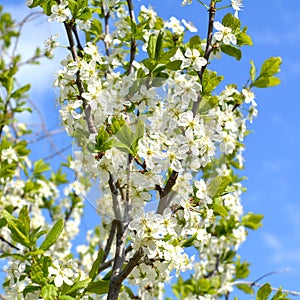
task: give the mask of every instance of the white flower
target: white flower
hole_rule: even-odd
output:
[[[255,99],[255,95],[254,94],[251,90],[247,89],[242,89],[242,94],[243,94],[245,98],[245,102],[246,104],[250,104],[254,106],[257,106],[257,104],[254,99]]]
[[[2,160],[7,160],[9,164],[13,162],[14,161],[18,161],[18,159],[16,151],[11,147],[8,148],[3,150],[1,156]]]
[[[196,32],[198,31],[196,27],[191,23],[193,22],[188,22],[184,19],[181,20],[184,25],[188,31],[189,30],[191,32]]]
[[[56,287],[61,287],[63,284],[64,283],[68,285],[73,285],[73,281],[71,279],[73,276],[73,271],[69,268],[61,268],[57,260],[54,263],[53,261],[53,266],[48,267],[48,271],[50,276],[52,275],[56,276],[54,278],[54,283]]]
[[[187,5],[192,4],[192,0],[183,0],[181,5],[183,6]]]
[[[230,44],[236,45],[237,42],[236,39],[235,35],[231,33],[232,31],[232,29],[228,27],[226,27],[219,22],[214,22],[214,28],[219,31],[215,33],[214,33],[213,37],[215,41],[223,41],[224,44]]]
[[[49,22],[55,21],[59,22],[63,23],[62,22],[66,21],[71,14],[71,12],[69,8],[67,7],[68,3],[66,1],[62,1],[59,5],[53,5],[51,8],[51,13],[52,13],[49,18]]]
[[[238,11],[239,11],[243,10],[240,8],[243,7],[242,0],[231,0],[231,3],[232,7],[235,11],[235,17],[238,18]]]
[[[168,28],[172,30],[174,34],[176,34],[180,35],[184,32],[184,28],[180,23],[180,22],[177,18],[173,17],[171,17],[169,21],[165,23],[165,28]]]
[[[200,52],[196,49],[192,49],[188,48],[185,53],[186,58],[188,58],[189,59],[192,66],[196,71],[200,71],[202,67],[206,65],[207,64],[207,60],[204,58],[200,56]]]
[[[27,6],[31,6],[33,2],[33,0],[27,0],[26,3]]]
[[[47,39],[46,39],[44,43],[45,47],[45,51],[49,53],[49,57],[52,57],[53,55],[54,49],[60,45],[58,41],[57,40],[59,36],[58,32],[57,34],[49,36],[51,37]]]

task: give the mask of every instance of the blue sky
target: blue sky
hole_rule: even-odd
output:
[[[240,255],[252,263],[250,280],[254,280],[268,272],[289,269],[289,271],[271,276],[265,279],[274,286],[282,286],[287,289],[300,291],[300,198],[298,188],[300,184],[299,176],[300,162],[299,156],[300,138],[300,101],[299,97],[300,63],[299,55],[300,43],[300,0],[266,0],[262,1],[254,0],[248,1],[244,0],[244,10],[239,14],[243,25],[249,26],[248,33],[253,37],[254,47],[244,47],[243,57],[241,61],[237,62],[232,58],[227,58],[221,61],[217,69],[227,77],[228,83],[238,82],[240,87],[247,80],[249,72],[249,60],[253,59],[258,67],[267,58],[271,56],[281,56],[283,60],[282,69],[280,76],[282,82],[280,86],[268,89],[255,90],[259,111],[259,115],[250,129],[255,132],[246,139],[245,166],[244,175],[249,178],[244,183],[248,190],[242,197],[245,210],[265,214],[264,225],[259,231],[251,232],[247,241],[241,248]],[[47,112],[46,117],[48,128],[52,129],[56,128],[59,121],[57,111],[53,103],[55,95],[51,89],[52,73],[59,68],[58,61],[45,62],[41,66],[23,70],[20,81],[31,81],[33,87],[31,96],[41,108],[43,113]],[[168,18],[173,15],[181,19],[191,20],[200,30],[200,35],[203,36],[206,29],[205,10],[194,0],[193,6],[181,7],[179,0],[141,0],[137,4],[152,4],[163,18]],[[27,36],[20,41],[25,56],[48,36],[58,31],[58,27],[40,20],[32,23],[24,32]],[[12,12],[15,17],[19,19],[29,13],[22,1],[1,0],[6,10]],[[59,135],[57,139],[63,148],[70,142]],[[33,125],[37,121],[29,116],[25,116]],[[87,217],[83,222],[87,228],[91,228]],[[34,149],[37,155],[43,153],[38,149]],[[221,20],[221,11],[215,20]]]

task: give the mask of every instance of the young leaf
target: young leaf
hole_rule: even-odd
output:
[[[247,284],[238,284],[236,287],[241,290],[248,294],[249,294],[253,295],[254,293],[254,289]]]
[[[64,222],[63,219],[59,219],[52,228],[48,234],[45,239],[40,246],[40,250],[41,249],[46,251],[47,250],[55,243],[62,231],[64,226]]]
[[[260,214],[254,214],[251,212],[250,212],[242,217],[242,222],[244,226],[251,229],[256,230],[260,227],[262,226],[262,224],[261,222],[264,217],[264,215]]]
[[[155,60],[159,60],[160,57],[163,52],[162,43],[163,45],[163,37],[164,35],[162,31],[160,31],[157,37],[155,49]]]
[[[101,247],[99,251],[96,259],[93,263],[91,271],[89,273],[89,279],[90,277],[93,281],[94,280],[98,273],[98,269],[102,260],[103,256],[104,256],[104,252],[102,248]]]
[[[221,216],[224,217],[228,216],[228,213],[224,206],[217,204],[213,204],[212,208],[213,210],[216,214]]]
[[[45,285],[44,285],[41,291],[41,295],[43,299],[47,300],[56,299],[58,294],[58,289],[55,285],[51,284],[47,284]]]
[[[279,78],[274,76],[269,76],[271,77],[259,77],[250,85],[252,86],[260,88],[263,88],[275,86],[280,84],[281,82]]]
[[[91,282],[91,278],[87,278],[87,279],[79,281],[74,284],[68,289],[65,292],[66,295],[69,295],[81,289],[85,289],[90,282]]]
[[[26,247],[30,244],[27,234],[22,232],[19,227],[20,225],[18,221],[20,221],[14,217],[8,212],[5,210],[2,211],[2,216],[4,217],[8,224],[8,226],[11,232],[11,238],[16,242],[21,244]]]
[[[90,283],[86,290],[87,290],[87,292],[99,294],[99,295],[108,293],[110,282],[111,281],[100,280],[95,282]]]
[[[233,179],[229,176],[217,176],[210,182],[207,188],[209,197],[211,198],[215,198],[221,196],[223,196],[222,195],[232,180]]]
[[[240,29],[241,23],[239,19],[234,17],[232,14],[229,13],[225,15],[222,20],[222,24],[226,27],[233,29],[233,31]]]
[[[264,284],[260,289],[259,289],[257,293],[256,300],[267,300],[272,291],[271,287],[269,283]]]
[[[149,58],[154,59],[155,59],[156,48],[157,38],[156,34],[151,34],[148,41],[147,53],[148,51]]]
[[[134,134],[130,127],[126,124],[124,124],[115,134],[117,138],[118,138],[120,142],[128,148],[131,149],[131,146],[134,140]]]
[[[36,178],[40,178],[42,173],[43,173],[51,169],[49,166],[49,164],[45,163],[44,162],[42,159],[39,160],[34,163],[33,173]]]
[[[242,56],[242,54],[241,50],[236,47],[232,45],[222,44],[221,47],[221,51],[226,54],[230,56],[234,57],[238,60],[240,60]]]
[[[256,72],[256,68],[253,60],[250,60],[250,66],[251,64],[250,73],[250,77],[253,82],[255,80]]]
[[[29,234],[30,228],[30,218],[28,212],[28,207],[26,206],[24,206],[21,210],[19,214],[19,223],[23,233],[25,234]]]
[[[260,73],[260,77],[269,77],[273,75],[278,73],[280,70],[280,66],[282,62],[282,61],[280,57],[270,57],[272,58],[268,58],[263,64]]]

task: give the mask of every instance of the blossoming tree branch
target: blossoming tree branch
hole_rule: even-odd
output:
[[[59,22],[67,37],[63,42],[58,42],[58,36],[50,36],[45,51],[38,50],[29,61],[22,62],[16,51],[9,55],[13,41],[21,34],[8,13],[1,13],[1,47],[0,106],[1,214],[0,223],[1,257],[5,259],[7,276],[3,286],[5,294],[2,299],[164,299],[217,299],[224,296],[227,300],[235,287],[253,295],[255,284],[244,280],[249,274],[249,264],[238,256],[237,251],[246,238],[248,229],[256,229],[261,226],[262,214],[244,213],[240,200],[244,190],[239,170],[243,169],[244,138],[249,133],[247,127],[258,113],[253,89],[270,87],[281,83],[276,76],[280,68],[281,60],[278,56],[267,59],[258,71],[252,60],[243,86],[225,82],[224,77],[212,68],[224,55],[240,61],[243,47],[252,45],[252,40],[238,16],[242,6],[242,0],[174,1],[174,5],[193,5],[195,10],[207,12],[207,21],[201,20],[195,25],[188,20],[172,17],[165,21],[153,9],[133,0],[27,0],[28,7],[41,9],[50,22]],[[62,124],[67,134],[74,139],[74,155],[56,171],[50,171],[50,165],[41,160],[31,161],[29,157],[28,128],[19,122],[17,114],[27,109],[25,99],[30,86],[17,87],[16,74],[23,64],[36,63],[42,56],[53,57],[55,47],[64,47],[66,56],[55,76],[54,87],[60,91],[57,101]],[[78,233],[87,191],[95,184],[100,185],[96,210],[101,214],[101,223],[86,235],[87,243],[73,247],[74,238]],[[268,283],[258,290],[258,299],[267,299],[273,289]],[[280,288],[272,299],[287,299]],[[68,181],[68,169],[76,174],[76,180]],[[197,27],[207,28],[205,36],[199,36]]]

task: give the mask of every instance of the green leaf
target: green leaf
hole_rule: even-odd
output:
[[[162,52],[163,54],[163,47],[162,49],[163,41],[163,37],[164,35],[162,31],[160,31],[157,37],[155,49],[155,59],[158,60],[159,60],[159,57],[160,59]]]
[[[39,248],[46,251],[47,250],[55,243],[62,231],[64,226],[64,222],[63,219],[59,219],[52,228]]]
[[[193,246],[195,240],[197,236],[197,233],[195,233],[195,234],[183,242],[182,247],[186,248],[189,247]]]
[[[132,144],[134,140],[134,134],[130,127],[126,124],[124,124],[115,134],[117,138],[118,138],[120,142],[130,149]]]
[[[269,283],[264,284],[260,289],[259,289],[257,293],[256,300],[267,300],[272,291],[271,287]]]
[[[138,151],[138,143],[140,139],[144,136],[144,123],[143,121],[139,119],[137,124],[135,133],[134,134],[134,140],[132,145],[131,148],[133,155],[136,155]]]
[[[7,223],[7,222],[5,218],[0,218],[0,229],[8,224]]]
[[[91,278],[87,278],[87,279],[80,281],[79,281],[74,284],[68,289],[67,290],[65,293],[67,295],[69,295],[75,292],[76,292],[81,289],[85,289],[91,281]]]
[[[245,292],[245,293],[253,295],[254,293],[254,289],[248,285],[246,284],[240,284],[236,285],[237,288]]]
[[[240,60],[242,56],[242,54],[241,50],[236,47],[232,45],[222,44],[221,47],[221,51],[226,54],[230,56],[234,57],[238,60]]]
[[[18,89],[11,94],[11,98],[17,99],[21,99],[20,98],[24,97],[24,95],[30,88],[31,87],[30,84],[28,84]]]
[[[239,257],[238,259],[235,263],[236,270],[235,275],[235,277],[241,279],[246,278],[248,277],[250,273],[250,269],[249,268],[250,264],[246,261],[241,262]]]
[[[272,58],[268,58],[263,64],[261,68],[260,75],[260,77],[269,77],[273,75],[278,73],[280,71],[280,67],[282,62],[281,57],[270,57]]]
[[[58,294],[58,288],[55,286],[51,284],[47,284],[45,285],[44,285],[41,291],[41,295],[43,299],[48,300],[56,299]]]
[[[221,216],[224,217],[228,216],[228,213],[224,206],[220,205],[215,203],[216,204],[213,204],[212,208],[213,210],[216,214]]]
[[[272,76],[268,77],[259,77],[250,85],[253,87],[263,88],[275,86],[280,84],[281,82],[281,81],[278,77]]]
[[[250,77],[253,82],[255,80],[256,72],[256,68],[253,60],[250,60],[250,66],[251,64],[250,73]]]
[[[222,24],[226,27],[228,27],[235,31],[238,29],[240,29],[241,23],[239,19],[234,17],[232,14],[229,13],[225,15],[222,20]]]
[[[110,282],[111,281],[100,280],[95,282],[90,283],[86,290],[90,293],[95,293],[101,295],[99,294],[104,294],[108,293]]]
[[[276,294],[273,296],[271,300],[292,300],[286,296],[288,296],[288,294],[282,293],[282,288],[280,287]]]
[[[26,206],[25,206],[20,210],[19,217],[19,222],[22,229],[22,231],[24,234],[28,234],[30,230],[30,219],[28,211],[28,207]]]
[[[174,70],[175,71],[180,70],[180,69],[182,62],[181,60],[175,60],[173,61],[172,61],[166,64],[166,68],[170,70]]]
[[[241,33],[237,35],[237,44],[238,46],[247,45],[252,46],[253,44],[252,38],[246,33],[246,27]]]
[[[211,94],[211,93],[220,83],[224,78],[223,76],[219,76],[218,77],[217,72],[206,69],[204,73],[203,72],[202,87],[202,94],[203,96],[207,96]]]
[[[19,243],[26,247],[30,244],[29,240],[26,234],[23,233],[21,229],[20,231],[19,224],[18,219],[17,219],[10,214],[10,213],[5,210],[4,209],[1,213],[2,215],[6,220],[8,224],[8,226],[11,232],[11,237],[14,241]]]
[[[67,295],[60,295],[58,299],[61,300],[75,300],[75,298],[71,296]]]
[[[201,45],[201,40],[199,35],[194,35],[196,36],[191,37],[188,43],[188,47],[192,49],[198,49]]]
[[[242,224],[246,227],[251,229],[256,230],[260,227],[262,226],[262,224],[261,222],[264,217],[264,215],[260,214],[254,214],[251,212],[249,212],[249,213],[243,216],[242,219]]]
[[[149,38],[148,43],[147,51],[149,58],[154,59],[155,57],[156,48],[157,38],[156,34],[151,34]]]
[[[49,165],[50,164],[44,163],[45,162],[41,159],[37,161],[34,164],[33,172],[34,176],[34,177],[39,178],[41,177],[42,173],[43,173],[51,169]]]
[[[205,278],[201,278],[201,279],[197,281],[197,285],[199,289],[202,293],[204,292],[208,292],[210,288],[210,282],[209,280]]]
[[[98,274],[98,270],[105,253],[104,252],[102,248],[100,248],[100,251],[99,249],[98,254],[96,259],[93,263],[91,271],[89,273],[89,279],[90,277],[93,281]]]
[[[207,188],[208,194],[210,198],[215,198],[223,195],[228,185],[232,182],[232,178],[229,176],[218,176],[212,179]]]

